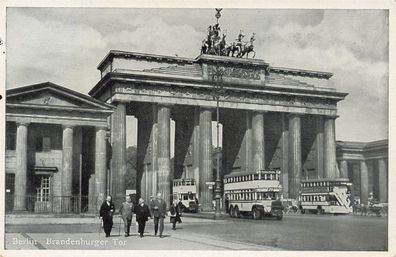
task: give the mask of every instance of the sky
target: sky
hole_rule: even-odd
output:
[[[388,11],[384,10],[259,9],[223,9],[219,22],[229,41],[234,40],[241,29],[247,36],[254,32],[256,36],[255,47],[256,59],[263,59],[272,66],[306,69],[330,72],[334,74],[330,81],[330,87],[349,94],[346,99],[338,103],[338,116],[336,123],[336,139],[344,141],[357,141],[366,142],[388,138],[388,35],[389,31]],[[6,79],[7,89],[48,81],[67,87],[85,94],[100,80],[100,73],[96,68],[99,63],[110,50],[119,50],[195,58],[199,55],[201,43],[206,34],[207,27],[215,23],[215,9],[156,9],[116,8],[13,8],[7,8],[6,27]],[[135,140],[129,139],[128,145],[136,144]]]

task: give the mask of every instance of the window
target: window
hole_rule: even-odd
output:
[[[188,200],[188,195],[183,195],[183,200]]]
[[[16,148],[16,127],[15,123],[11,123],[7,122],[6,125],[6,150],[15,150]]]
[[[37,193],[36,197],[36,201],[41,202],[46,202],[50,200],[50,176],[42,176],[39,178],[39,182],[40,184],[38,188],[36,188]]]
[[[46,152],[51,151],[51,138],[49,137],[37,137],[36,140],[36,151],[39,152]]]

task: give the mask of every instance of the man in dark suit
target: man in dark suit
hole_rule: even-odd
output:
[[[159,193],[158,192],[157,197],[153,202],[152,210],[152,214],[154,217],[154,228],[155,236],[157,235],[158,229],[158,224],[159,226],[159,232],[160,238],[164,237],[162,236],[164,228],[164,219],[166,215],[166,204],[162,197],[161,193]]]
[[[126,201],[123,203],[122,204],[119,211],[119,214],[122,218],[124,223],[124,227],[125,237],[128,237],[130,233],[130,228],[132,220],[133,212],[133,204],[129,195],[126,196]]]
[[[134,211],[136,215],[136,220],[138,223],[138,232],[140,237],[143,237],[144,235],[145,226],[146,222],[151,215],[149,209],[149,207],[145,204],[143,199],[141,198],[139,199],[139,203],[136,207],[135,205]]]
[[[104,229],[107,238],[108,236],[109,238],[113,224],[113,216],[115,209],[113,202],[112,204],[112,200],[111,196],[107,196],[106,201],[101,205],[100,212],[100,219],[102,220]]]

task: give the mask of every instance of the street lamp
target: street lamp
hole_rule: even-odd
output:
[[[216,65],[212,70],[212,81],[214,86],[213,89],[213,99],[216,100],[216,132],[217,136],[216,149],[216,170],[215,193],[215,217],[219,217],[221,214],[220,207],[221,191],[220,168],[220,162],[219,139],[219,124],[220,126],[219,117],[219,103],[220,95],[224,92],[223,88],[222,79],[224,72],[222,68]]]

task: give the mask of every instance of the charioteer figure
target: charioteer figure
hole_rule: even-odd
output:
[[[245,36],[243,33],[242,29],[238,35],[238,37],[235,42],[235,46],[237,47],[238,51],[238,53],[242,52],[242,49],[243,41],[242,41]]]

